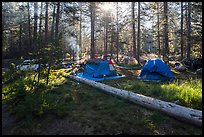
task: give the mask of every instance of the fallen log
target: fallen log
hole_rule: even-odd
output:
[[[120,96],[129,100],[136,103],[149,108],[151,109],[155,109],[163,112],[170,116],[174,117],[179,120],[195,125],[199,127],[202,127],[202,111],[190,108],[189,108],[175,104],[175,103],[163,101],[161,100],[149,97],[143,95],[120,89],[109,86],[101,83],[90,80],[76,76],[70,75],[69,77],[74,79],[78,81],[89,85],[94,87],[105,91],[112,94]]]

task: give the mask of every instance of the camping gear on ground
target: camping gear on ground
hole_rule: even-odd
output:
[[[191,69],[196,70],[200,68],[202,68],[202,58],[194,58],[190,59],[186,59],[182,60],[182,62],[181,63],[185,65],[187,68]]]
[[[121,60],[123,64],[130,64],[131,65],[138,64],[138,62],[135,58],[131,57],[125,57]]]
[[[154,58],[156,59],[151,59],[147,61],[143,67],[142,66],[141,72],[138,76],[138,79],[141,79],[145,81],[157,81],[155,82],[162,81],[172,81],[174,79],[174,75],[173,74],[169,68],[167,64],[166,64],[159,58]]]
[[[186,67],[182,65],[182,64],[177,62],[176,64],[175,62],[175,69],[180,72],[185,72],[186,71]]]
[[[69,68],[73,67],[74,62],[73,64],[73,62],[68,62],[67,64],[67,68]]]
[[[113,61],[106,61],[108,60],[103,61],[102,59],[92,59],[88,60],[85,66],[85,68],[83,72],[84,73],[77,73],[77,76],[89,79],[90,80],[99,81],[107,79],[111,79],[116,78],[124,77],[124,75],[121,75],[117,74],[112,62]]]
[[[197,76],[198,75],[202,75],[202,68],[198,69],[196,71]]]

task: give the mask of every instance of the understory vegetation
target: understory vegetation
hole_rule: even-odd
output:
[[[12,114],[16,116],[21,122],[20,129],[29,128],[28,133],[21,132],[18,134],[40,134],[39,131],[42,127],[40,125],[36,127],[36,121],[45,117],[54,116],[54,119],[62,119],[68,117],[70,121],[76,121],[82,124],[83,134],[116,134],[120,133],[135,134],[202,134],[202,130],[198,128],[176,120],[157,111],[149,110],[126,100],[91,87],[73,80],[67,77],[67,70],[63,69],[51,71],[50,78],[50,82],[47,86],[45,81],[41,80],[39,86],[33,85],[33,82],[36,78],[34,73],[28,72],[23,72],[11,83],[7,83],[3,80],[2,95],[2,100],[8,103]],[[191,80],[181,81],[183,80],[177,80],[172,83],[147,83],[134,79],[129,78],[125,80],[121,79],[105,81],[104,83],[121,88],[139,93],[145,95],[169,101],[180,100],[181,105],[183,105],[198,109],[202,109],[202,80],[194,80],[194,84]],[[3,72],[2,74],[4,78],[10,72]]]
[[[181,105],[192,108],[202,110],[202,81],[203,80],[199,79],[192,80],[192,78],[186,79],[187,80],[176,79],[171,83],[160,83],[154,82],[156,83],[141,81],[135,78],[127,80],[118,80],[103,82],[106,84],[108,84],[122,89],[131,91],[148,96],[162,100],[172,102],[176,101]]]

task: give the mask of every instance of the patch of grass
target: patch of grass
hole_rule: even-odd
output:
[[[58,72],[54,73],[65,79],[60,82],[57,86],[52,86],[47,89],[46,85],[41,85],[43,90],[39,90],[38,92],[30,92],[25,89],[25,95],[21,101],[17,104],[13,110],[13,112],[21,117],[24,122],[24,126],[30,127],[31,131],[35,132],[36,127],[35,123],[36,119],[45,118],[50,115],[54,115],[54,119],[60,119],[66,117],[71,121],[75,121],[83,124],[86,128],[86,132],[83,134],[114,134],[118,133],[123,132],[130,134],[141,134],[143,135],[160,134],[161,125],[170,125],[166,127],[162,127],[164,134],[172,134],[172,132],[168,131],[168,127],[171,126],[174,133],[179,132],[187,132],[180,126],[176,127],[175,125],[182,125],[182,123],[171,118],[166,116],[162,115],[158,112],[150,110],[121,98],[110,94],[82,83],[80,83],[69,78],[66,78],[66,74]],[[161,87],[161,85],[166,84],[168,85],[168,83],[148,83],[133,79],[118,79],[111,81],[106,81],[102,82],[113,86],[118,87],[117,82],[120,86],[120,88],[124,88],[128,90],[136,91],[140,91],[141,94],[146,94],[162,98],[167,94],[173,93],[168,89],[167,89],[170,93],[166,92],[165,87]],[[202,134],[202,130],[192,126],[187,126],[190,131],[186,134]],[[19,85],[12,89],[17,89]],[[53,80],[56,79],[53,75]],[[177,83],[181,83],[178,80]],[[20,130],[19,132],[25,132]],[[27,134],[30,132],[26,132]]]
[[[60,86],[66,80],[64,76],[65,76],[65,72],[64,72],[60,70],[56,72],[51,72],[50,77],[50,81],[51,81],[49,85],[46,85],[45,80],[41,79],[39,84],[36,88],[35,82],[37,81],[36,73],[34,72],[23,72],[26,74],[22,76],[20,74],[19,77],[13,81],[4,85],[2,89],[2,99],[8,103],[9,103],[12,109],[12,113],[16,115],[18,119],[24,119],[25,124],[26,123],[32,123],[32,119],[38,117],[40,117],[48,113],[52,113],[58,116],[65,116],[68,112],[66,102],[67,102],[72,99],[72,98],[67,95],[63,96],[65,93],[61,92],[60,94],[54,94],[57,92],[51,92],[53,88],[53,87]],[[67,91],[64,89],[62,89],[62,91]],[[5,73],[4,76],[6,76]]]
[[[171,83],[160,83],[148,82],[144,82],[135,78],[135,79],[118,80],[111,81],[105,82],[104,83],[115,87],[120,88],[131,91],[148,96],[163,100],[172,102],[178,100],[179,100],[181,105],[193,108],[202,110],[202,80],[198,79],[193,79],[191,78],[183,80],[184,79],[178,79]]]

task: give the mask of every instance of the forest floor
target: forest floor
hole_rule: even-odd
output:
[[[38,119],[38,122],[37,127],[27,128],[23,127],[25,128],[19,127],[22,125],[22,121],[18,121],[15,116],[10,113],[8,109],[8,105],[3,102],[2,103],[2,135],[30,135],[34,134],[41,135],[78,135],[83,134],[81,125],[78,123],[69,121],[69,118],[59,119],[61,118],[56,119],[56,117],[53,117],[50,115],[44,118]],[[36,125],[35,123],[34,125]]]
[[[66,82],[56,88],[56,92],[60,92],[57,94],[67,95],[71,95],[73,101],[68,101],[67,104],[68,113],[63,117],[54,115],[50,113],[37,118],[33,120],[31,126],[25,126],[27,121],[22,120],[18,120],[11,112],[7,104],[2,100],[2,134],[5,135],[117,135],[122,134],[133,135],[202,135],[202,129],[179,121],[173,118],[160,113],[157,111],[150,110],[135,104],[128,101],[106,93],[97,89],[91,87],[84,84],[79,84],[79,83],[68,78]],[[118,70],[122,73],[126,75],[126,81],[131,79],[139,74],[140,70]],[[190,76],[193,79],[198,77],[192,72],[186,72],[188,73],[175,74],[176,78],[185,79]],[[119,87],[124,80],[122,79],[111,81],[104,81],[103,83],[114,86],[117,83]],[[198,78],[202,79],[201,77]]]

